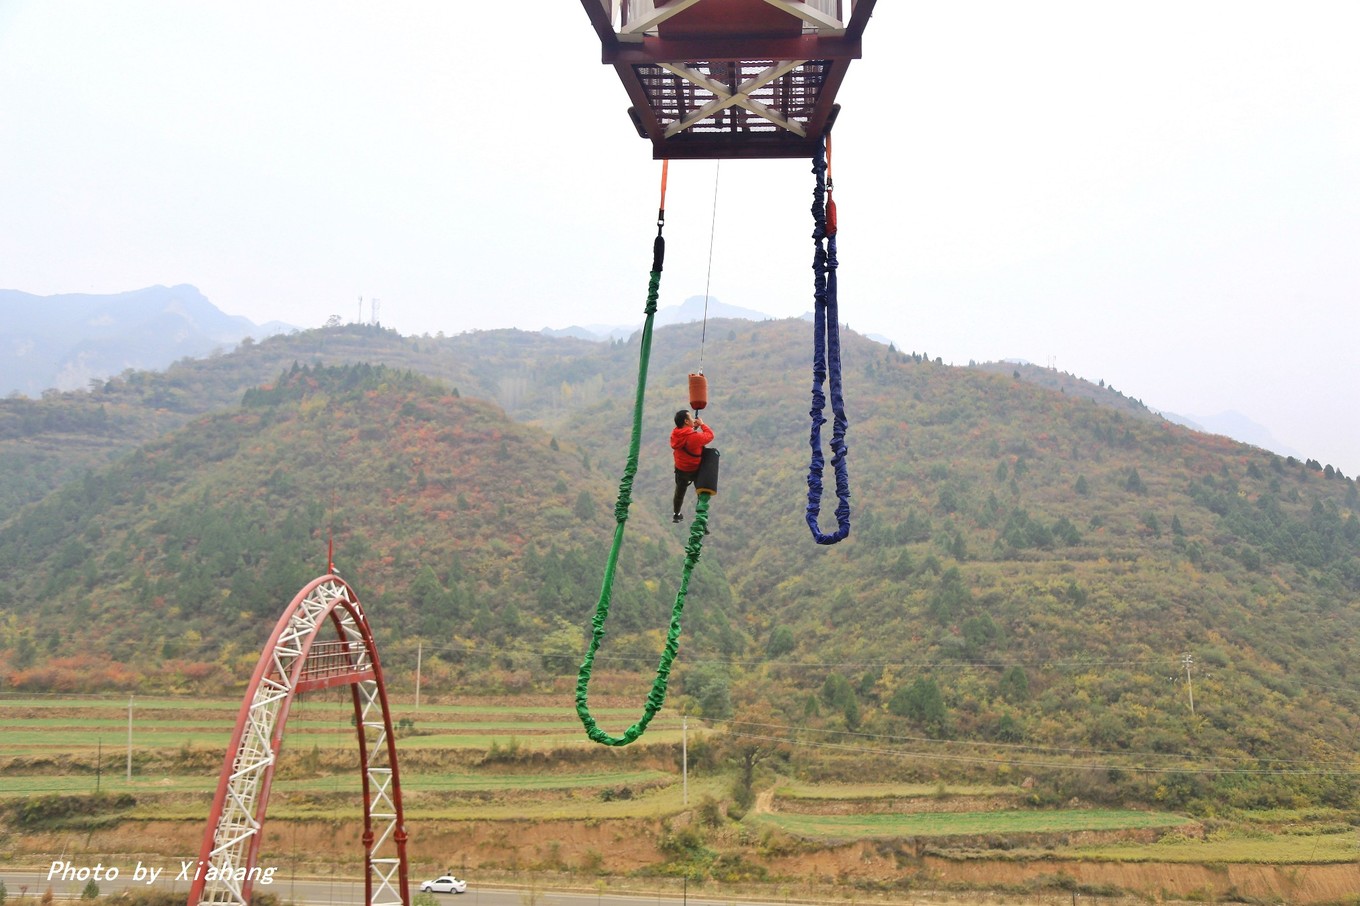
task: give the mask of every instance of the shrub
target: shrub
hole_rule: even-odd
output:
[[[19,809],[16,822],[20,827],[31,828],[46,826],[82,824],[103,814],[132,807],[137,801],[129,794],[109,795],[102,794],[82,795],[64,795],[54,794],[30,798]]]

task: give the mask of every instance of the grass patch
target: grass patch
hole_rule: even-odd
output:
[[[34,795],[57,794],[90,794],[96,792],[96,783],[100,791],[111,794],[130,793],[163,794],[164,793],[214,791],[217,777],[208,775],[149,778],[135,776],[131,782],[127,781],[123,772],[116,767],[97,780],[94,774],[70,775],[6,775],[0,778],[0,799],[22,799]]]
[[[797,781],[784,781],[774,791],[780,798],[811,800],[842,800],[908,798],[929,798],[945,796],[970,797],[999,796],[1014,796],[1020,792],[1019,787],[1009,786],[947,784],[875,783],[850,784],[838,783],[812,785]]]
[[[1085,846],[1072,849],[1072,854],[1078,857],[1105,861],[1240,864],[1322,864],[1355,862],[1360,856],[1360,848],[1353,828],[1346,828],[1344,832],[1306,834],[1296,833],[1269,833],[1254,829],[1250,833],[1213,835],[1204,840],[1190,839],[1173,834],[1153,845],[1116,844]]]
[[[486,802],[441,800],[437,802],[424,802],[420,796],[413,796],[405,811],[408,816],[427,819],[462,820],[586,820],[631,818],[656,819],[675,814],[685,809],[681,784],[671,783],[645,790],[628,799],[612,798],[606,799],[595,792],[587,798],[544,798],[538,801]],[[723,777],[710,777],[696,781],[692,776],[689,783],[690,806],[707,796],[715,799],[724,796],[731,780]]]
[[[832,840],[870,838],[935,837],[1026,834],[1150,828],[1179,826],[1185,822],[1184,817],[1167,813],[1126,810],[1087,809],[1067,809],[1046,811],[1027,810],[914,814],[886,814],[817,816],[782,813],[764,814],[747,818],[753,822],[773,825],[790,834],[809,839]]]

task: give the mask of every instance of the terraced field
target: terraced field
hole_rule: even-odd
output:
[[[767,776],[752,807],[730,815],[735,772],[727,761],[712,757],[683,776],[680,767],[681,718],[663,710],[640,744],[617,750],[588,742],[566,696],[393,705],[404,803],[417,872],[455,864],[486,878],[517,879],[549,871],[573,878],[664,876],[800,879],[835,900],[850,892],[942,883],[960,888],[1153,892],[1169,890],[1323,903],[1360,883],[1353,829],[1349,815],[1273,813],[1205,824],[1171,813],[1077,805],[1039,810],[1018,786],[893,783],[820,783]],[[16,864],[40,864],[71,847],[101,858],[135,851],[170,862],[195,851],[241,703],[182,697],[0,697],[0,856]],[[306,872],[352,873],[363,848],[357,843],[360,785],[349,699],[333,691],[294,702],[269,806],[268,857]],[[593,702],[600,724],[618,730],[637,718],[637,703]],[[723,736],[691,720],[687,731],[692,755],[705,736],[719,746]]]
[[[241,701],[166,697],[134,698],[29,696],[0,698],[0,728],[5,744],[0,754],[0,800],[47,794],[136,793],[141,809],[162,818],[178,816],[183,798],[212,793],[234,728]],[[538,804],[597,796],[626,803],[677,784],[679,771],[597,761],[598,747],[587,740],[569,702],[506,703],[490,700],[473,704],[431,704],[393,709],[403,788],[410,812],[419,812],[434,794],[458,794],[473,811],[484,811],[491,800],[512,803],[530,793]],[[352,706],[334,692],[295,702],[289,714],[271,814],[286,817],[295,797],[314,804],[334,796],[337,810],[361,790],[352,755],[356,748]],[[663,713],[650,725],[648,744],[664,748],[680,744],[681,717]],[[636,718],[636,707],[594,707],[601,724],[623,726]],[[547,753],[578,752],[580,758],[550,759]],[[448,812],[448,795],[438,795],[439,811]]]

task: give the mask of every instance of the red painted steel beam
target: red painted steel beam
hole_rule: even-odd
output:
[[[666,140],[662,143],[653,143],[653,159],[683,160],[688,159],[761,159],[810,158],[821,137],[801,138],[792,134],[743,134],[716,133],[712,134],[679,135]]]
[[[640,43],[615,42],[613,51],[605,48],[602,61],[608,64],[640,65],[664,62],[711,61],[859,59],[862,54],[862,41],[858,38],[803,36],[792,38],[667,39],[648,36]]]
[[[609,51],[610,47],[619,43],[608,13],[600,0],[580,0],[601,42],[605,52]],[[607,59],[601,61],[608,63]]]

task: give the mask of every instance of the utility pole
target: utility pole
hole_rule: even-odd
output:
[[[132,739],[133,717],[133,696],[130,694],[128,705],[127,753],[126,770],[126,778],[129,783],[131,782],[132,768]]]
[[[418,642],[415,689],[415,709],[418,713],[420,702],[421,673],[423,642]]]
[[[687,716],[682,716],[682,804],[687,807],[688,801],[687,764]]]
[[[1193,665],[1193,656],[1187,653],[1183,657],[1183,665],[1185,670],[1190,711],[1194,716],[1195,710],[1193,695],[1193,687],[1191,675],[1191,669]]]

